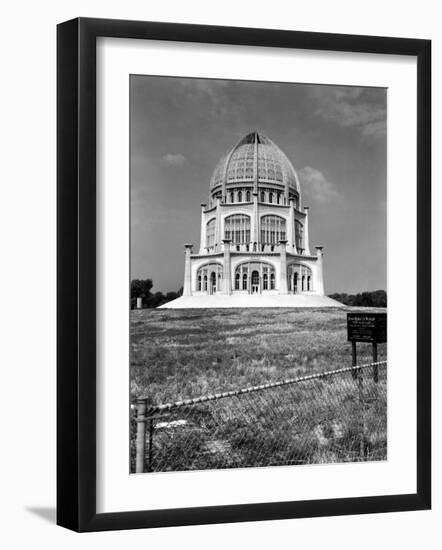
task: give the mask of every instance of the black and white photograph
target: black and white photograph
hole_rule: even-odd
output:
[[[252,0],[140,2],[23,0],[3,7],[2,164],[2,359],[1,548],[27,550],[44,543],[45,550],[146,548],[156,550],[277,550],[288,547],[327,550],[431,549],[440,547],[442,434],[441,363],[442,353],[442,248],[437,238],[442,232],[441,146],[442,42],[438,4],[429,0],[399,6],[380,0],[356,7],[353,0],[259,3]]]
[[[387,88],[327,84],[210,79],[136,74],[130,75],[130,315],[130,473],[135,473],[353,463],[388,460],[387,415]]]

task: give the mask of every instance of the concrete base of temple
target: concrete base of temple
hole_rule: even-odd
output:
[[[181,309],[204,308],[248,308],[252,307],[259,308],[321,308],[325,307],[346,308],[343,304],[332,299],[326,296],[312,295],[303,295],[299,294],[295,295],[249,295],[245,294],[231,295],[216,294],[212,295],[182,296],[159,307],[162,309]]]

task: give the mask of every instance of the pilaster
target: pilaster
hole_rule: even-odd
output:
[[[305,205],[304,210],[305,214],[304,229],[304,254],[309,255],[311,255],[309,244],[309,207]]]
[[[185,268],[184,277],[183,292],[183,296],[188,296],[192,295],[191,276],[191,256],[193,245],[189,243],[184,244],[185,250]]]
[[[223,252],[224,250],[223,267],[224,293],[230,295],[232,290],[231,279],[231,257],[230,253],[231,241],[230,239],[223,239]]]
[[[220,250],[221,246],[221,208],[220,204],[221,200],[218,196],[216,202],[216,213],[215,234],[215,250],[216,252]]]
[[[293,253],[297,254],[295,234],[295,223],[294,206],[294,202],[291,198],[289,206],[289,217],[287,235],[288,242],[289,246]]]
[[[259,215],[258,196],[258,192],[253,191],[253,213],[251,221],[251,243],[259,243]]]
[[[207,204],[201,203],[201,224],[200,245],[200,249],[199,253],[203,255],[206,245],[206,225],[205,216],[204,212]]]
[[[316,286],[315,290],[317,294],[323,296],[325,292],[324,289],[323,265],[323,246],[316,246],[315,248],[317,252]]]
[[[279,294],[288,294],[287,283],[287,265],[286,248],[287,240],[279,240],[280,252],[280,275]]]

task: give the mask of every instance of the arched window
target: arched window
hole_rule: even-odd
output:
[[[238,202],[242,202],[242,193],[240,190],[238,193]]]
[[[280,240],[286,240],[286,223],[285,219],[279,216],[271,215],[266,215],[261,218],[261,243],[273,245],[278,244]]]
[[[234,245],[245,244],[250,241],[250,217],[246,215],[242,214],[237,214],[226,217],[224,223],[224,227],[225,239],[230,239]]]
[[[251,194],[250,196],[250,191],[247,191],[246,194],[246,201],[249,202],[250,202]]]
[[[261,191],[260,198],[261,198],[261,202],[265,202],[265,195],[264,191]]]
[[[239,290],[240,288],[240,274],[238,271],[235,276],[235,290]]]
[[[263,289],[266,290],[268,289],[268,277],[267,273],[264,273],[263,278]]]
[[[207,222],[206,229],[206,246],[209,247],[213,246],[215,243],[215,230],[216,220],[217,219],[213,218]]]
[[[269,203],[273,203],[273,194],[271,191],[269,194]]]
[[[273,273],[271,273],[270,278],[270,287],[272,290],[275,289],[275,274]]]
[[[247,279],[248,277],[246,272],[244,273],[243,274],[243,279],[242,288],[243,290],[247,290]]]
[[[196,277],[198,290],[207,292],[208,290],[211,292],[218,290],[222,287],[221,282],[223,275],[223,267],[220,263],[216,262],[211,262],[203,265],[198,269]]]
[[[312,291],[312,271],[307,265],[301,264],[290,263],[287,267],[288,278],[290,289],[295,293],[307,291]]]
[[[233,203],[234,201],[234,194],[232,191],[230,194],[230,202]]]

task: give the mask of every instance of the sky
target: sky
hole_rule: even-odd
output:
[[[326,293],[341,292],[352,293],[386,288],[386,137],[387,89],[381,88],[346,87],[326,85],[202,79],[131,75],[130,83],[131,278],[152,278],[154,291],[176,291],[183,285],[184,267],[184,243],[192,243],[199,248],[201,203],[208,202],[210,178],[217,163],[242,137],[254,130],[264,133],[282,149],[291,161],[300,179],[303,205],[310,206],[309,221],[310,247],[324,245],[324,272]]]

